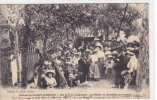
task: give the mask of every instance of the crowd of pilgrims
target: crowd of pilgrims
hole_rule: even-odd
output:
[[[38,63],[35,63],[33,80],[29,80],[28,83],[34,82],[32,83],[34,84],[30,86],[32,87],[36,87],[48,89],[51,89],[63,87],[64,83],[62,77],[61,79],[61,75],[63,75],[68,85],[68,87],[72,87],[79,86],[83,83],[93,81],[98,81],[101,79],[108,81],[112,80],[113,81],[114,81],[115,86],[112,88],[118,88],[123,89],[127,84],[130,86],[136,86],[134,85],[139,84],[137,82],[138,58],[138,52],[139,46],[140,44],[139,39],[132,39],[124,43],[124,41],[118,40],[117,42],[118,44],[122,44],[124,45],[119,45],[111,48],[105,47],[99,38],[95,38],[93,42],[94,45],[90,45],[90,43],[86,44],[82,40],[81,42],[81,46],[77,48],[75,48],[71,46],[71,48],[67,47],[66,48],[62,46],[55,54],[51,54],[51,58],[54,58],[52,59],[45,59],[38,49],[37,50],[37,54],[38,52],[40,58]]]

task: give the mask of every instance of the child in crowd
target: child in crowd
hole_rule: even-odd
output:
[[[107,72],[105,72],[107,75],[107,79],[110,80],[113,78],[113,72],[114,62],[111,55],[109,55],[107,59],[106,66],[106,70],[105,71]]]

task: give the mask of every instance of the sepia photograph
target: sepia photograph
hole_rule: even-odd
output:
[[[0,5],[0,92],[0,99],[68,99],[142,99],[148,99],[150,96],[149,51],[149,3],[76,3],[70,4],[10,4]]]

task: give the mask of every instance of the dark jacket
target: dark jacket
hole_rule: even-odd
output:
[[[87,74],[89,70],[89,66],[87,62],[81,58],[78,62],[79,67],[79,71],[83,73],[83,74]]]
[[[84,60],[81,58],[78,62],[78,66],[79,64],[78,69],[81,73],[82,71],[82,75],[80,77],[80,81],[81,83],[86,81],[86,77],[89,71],[89,63]]]
[[[115,58],[114,61],[116,64],[114,67],[114,69],[116,73],[120,73],[127,68],[127,59],[125,55],[123,54],[121,54],[121,55]]]

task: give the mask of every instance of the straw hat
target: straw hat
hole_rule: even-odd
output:
[[[97,53],[99,51],[95,50],[94,49],[93,53]]]
[[[100,39],[96,37],[94,40],[95,41],[99,41]]]
[[[113,58],[112,55],[109,55],[108,58]]]
[[[86,49],[86,51],[91,51],[88,49]]]
[[[107,51],[106,50],[105,55],[111,55],[112,54],[111,51]]]
[[[45,74],[47,77],[49,73],[52,73],[53,77],[56,75],[55,70],[47,70],[46,72],[45,70]]]
[[[134,55],[136,55],[134,53],[128,50],[125,54]]]
[[[134,35],[132,35],[127,39],[127,43],[134,43],[135,42],[140,43],[139,37]]]
[[[80,56],[81,55],[80,52],[77,52],[73,54]]]
[[[134,48],[132,47],[128,47],[127,50],[130,51],[134,51]]]
[[[112,55],[113,54],[117,54],[117,51],[113,51]]]
[[[103,47],[101,43],[97,43],[96,42],[95,47],[100,47],[102,50]]]

